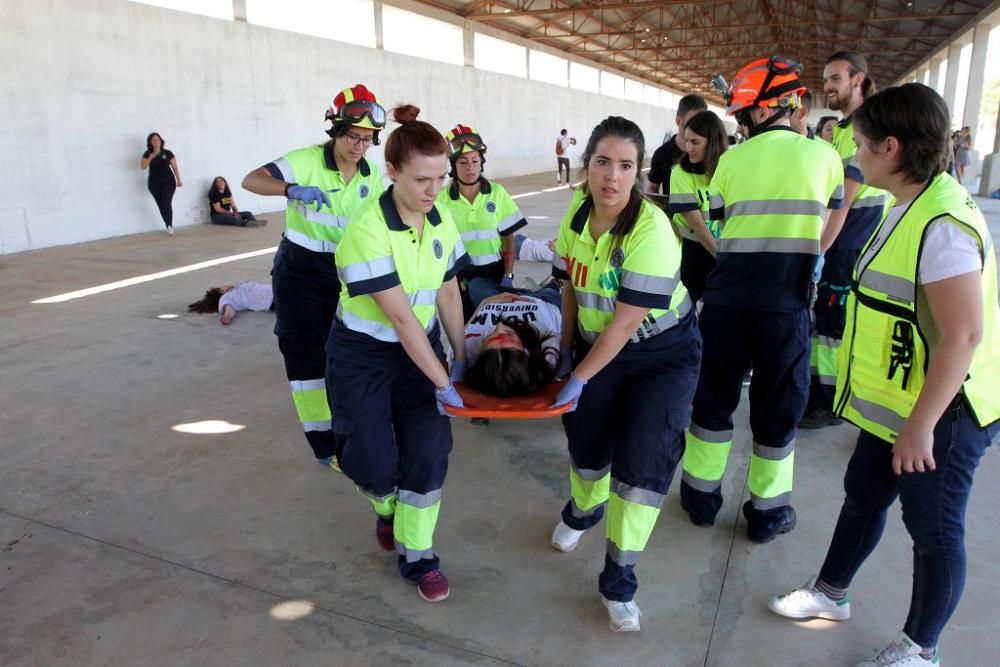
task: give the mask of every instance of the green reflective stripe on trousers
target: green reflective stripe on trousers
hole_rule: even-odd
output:
[[[731,439],[724,441],[703,439],[695,435],[697,427],[693,425],[685,434],[686,444],[683,460],[683,471],[692,477],[708,482],[718,482],[722,479],[732,444],[731,432],[707,432],[713,434],[720,433],[728,433]]]
[[[643,551],[630,551],[620,549],[611,539],[607,539],[606,544],[606,552],[610,559],[620,567],[633,566],[638,563]]]
[[[765,460],[777,461],[784,460],[794,451],[795,441],[793,438],[790,442],[782,446],[768,446],[757,442],[753,442],[753,454]]]
[[[600,470],[578,469],[572,465],[570,472],[571,496],[574,507],[586,514],[592,513],[599,506],[607,502],[610,490],[610,466]]]
[[[645,547],[654,527],[660,511],[659,506],[653,506],[632,502],[613,491],[610,495],[607,513],[607,536],[609,541],[622,552],[641,552]]]
[[[785,457],[778,460],[771,460],[763,458],[756,453],[757,446],[755,442],[755,453],[751,455],[748,486],[751,493],[754,497],[764,500],[775,498],[791,492],[793,487],[794,451],[790,451]],[[755,501],[755,507],[760,508]]]
[[[812,375],[816,376],[820,384],[826,386],[835,386],[837,375],[837,350],[840,345],[841,340],[823,336],[814,336],[810,363]]]
[[[401,490],[397,504],[394,523],[394,533],[396,541],[404,545],[407,550],[418,552],[423,552],[431,549],[433,545],[433,536],[440,508],[440,490],[426,494],[416,494]],[[408,504],[404,498],[411,500],[417,505]],[[432,498],[433,493],[437,493],[436,497]]]
[[[412,563],[417,562],[423,559],[432,559],[435,555],[433,549],[418,550],[407,548],[405,544],[397,540],[395,542],[396,550],[398,554],[404,556],[407,563]]]
[[[374,496],[358,488],[359,493],[367,498],[371,503],[376,514],[381,517],[387,519],[392,519],[396,510],[397,498],[397,494],[394,492],[384,496]]]
[[[713,493],[721,489],[721,479],[712,481],[708,480],[703,480],[695,477],[686,471],[682,470],[682,481],[695,490],[707,493]]]
[[[300,421],[304,423],[330,421],[331,415],[324,380],[289,381],[293,401]]]
[[[763,511],[788,506],[790,502],[791,493],[789,492],[772,497],[761,497],[751,493],[751,499],[752,505],[756,510]]]

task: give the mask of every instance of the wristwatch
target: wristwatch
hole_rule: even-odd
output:
[[[502,276],[505,278],[507,278],[513,280],[514,277],[514,273],[510,272],[512,273],[506,273]]]

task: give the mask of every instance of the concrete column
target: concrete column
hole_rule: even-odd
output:
[[[989,44],[989,35],[994,25],[985,21],[977,24],[974,31],[973,50],[971,58],[968,85],[962,125],[967,125],[975,135],[978,131],[983,92],[985,81],[986,57]]]
[[[383,5],[382,0],[373,0],[374,23],[375,43],[375,49],[384,50],[383,23]]]
[[[928,85],[935,90],[940,90],[940,85],[939,76],[940,70],[940,66],[942,59],[938,58],[931,58],[928,65],[930,72],[930,80]]]
[[[993,153],[984,157],[981,174],[980,186],[978,194],[984,197],[988,196],[993,192],[1000,189],[1000,104],[998,104],[996,122],[996,130],[993,149]]]
[[[232,0],[233,16],[234,14],[234,21],[243,22],[247,22],[246,0]]]
[[[960,53],[964,43],[960,41],[955,41],[948,46],[948,58],[943,97],[947,105],[951,115],[953,128],[956,123],[955,105],[957,89],[958,73],[960,62]]]
[[[465,21],[463,25],[463,39],[464,65],[467,67],[475,67],[475,32],[470,21]]]

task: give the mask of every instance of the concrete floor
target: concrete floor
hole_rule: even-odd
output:
[[[283,228],[278,215],[264,228],[186,227],[166,237],[150,215],[150,234],[0,257],[0,617],[0,664],[7,666],[102,665],[700,665],[849,665],[893,638],[906,616],[911,568],[910,544],[896,512],[877,552],[863,568],[853,591],[854,618],[846,623],[790,623],[767,612],[766,599],[802,583],[819,568],[841,500],[840,482],[857,431],[848,425],[800,434],[797,456],[797,530],[769,545],[754,546],[737,514],[745,489],[749,443],[745,403],[738,412],[736,444],[725,481],[726,503],[715,528],[696,529],[679,510],[675,484],[639,570],[643,631],[625,636],[611,633],[595,587],[604,549],[602,534],[587,535],[572,555],[553,552],[547,540],[568,492],[566,444],[558,421],[495,422],[485,429],[454,420],[455,447],[435,544],[453,587],[449,601],[427,605],[395,572],[395,558],[377,549],[370,508],[346,479],[314,464],[296,423],[269,314],[243,313],[226,329],[212,316],[184,312],[209,286],[249,279],[268,281],[269,254],[53,304],[31,304],[36,299],[275,245]],[[1000,459],[992,452],[984,460],[968,514],[970,573],[965,599],[943,637],[943,660],[951,666],[997,665],[991,643],[1000,629],[994,601],[1000,597],[1000,536],[995,529],[1000,505]],[[570,195],[566,188],[519,198],[534,237],[553,235]],[[231,433],[197,434],[175,427],[210,420],[241,426]],[[514,194],[552,186],[548,176],[507,181]],[[1000,232],[1000,202],[983,201],[996,231]],[[518,267],[519,276],[543,276],[543,265]]]

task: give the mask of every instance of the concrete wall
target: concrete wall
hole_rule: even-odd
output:
[[[571,158],[575,167],[589,130],[607,114],[628,115],[641,126],[652,149],[673,125],[674,111],[464,67],[454,66],[236,22],[225,21],[119,0],[5,0],[0,3],[0,107],[3,119],[0,133],[0,254],[161,229],[162,225],[138,164],[148,131],[159,131],[176,154],[184,183],[174,198],[175,227],[207,221],[206,191],[215,174],[228,177],[241,209],[264,211],[283,208],[280,199],[256,197],[237,188],[243,174],[295,147],[324,141],[323,111],[340,88],[361,81],[373,88],[387,105],[411,101],[424,109],[421,117],[444,131],[459,120],[479,127],[489,146],[487,174],[493,178],[555,169],[553,142],[563,126],[581,141]],[[369,155],[381,164],[381,150],[375,146]]]

